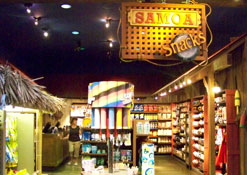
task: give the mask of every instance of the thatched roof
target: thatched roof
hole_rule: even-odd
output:
[[[53,112],[60,111],[64,104],[64,101],[61,99],[53,96],[44,91],[44,87],[37,84],[33,81],[27,77],[22,75],[19,71],[13,69],[8,65],[0,65],[0,94],[1,98],[6,93],[6,97],[5,101],[6,105],[10,105],[17,106],[32,108],[45,110]]]

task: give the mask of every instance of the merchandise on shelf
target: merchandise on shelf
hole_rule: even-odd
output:
[[[7,116],[9,117],[6,118],[6,159],[5,157],[6,163],[6,167],[16,167],[18,163],[18,152],[17,135],[17,121],[16,117]]]
[[[154,170],[155,172],[154,167],[154,144],[143,143],[141,147],[139,163],[139,170],[141,174],[141,175],[145,175],[149,174],[150,175],[154,175]]]
[[[173,121],[172,123],[173,127],[173,150],[173,154],[175,155],[186,162],[187,166],[188,165],[190,164],[189,160],[189,156],[190,134],[189,130],[190,110],[190,102],[183,102],[174,105],[172,110],[173,112],[173,117],[172,115]]]
[[[199,170],[203,172],[204,170],[204,151],[205,153],[204,144],[204,101],[203,97],[200,97],[196,99],[193,99],[192,103],[193,107],[192,123],[192,166],[199,169]]]

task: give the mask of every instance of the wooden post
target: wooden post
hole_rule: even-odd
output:
[[[213,68],[211,68],[208,73],[208,85],[207,89],[208,95],[208,136],[205,137],[208,137],[209,145],[209,155],[204,155],[209,157],[209,175],[215,175],[215,154],[215,105],[214,103],[215,95],[213,91],[214,83],[214,72]]]
[[[42,126],[43,118],[43,112],[41,111],[37,111],[36,114],[36,133],[35,133],[37,141],[36,144],[36,170],[38,175],[42,175],[42,128],[43,124]]]

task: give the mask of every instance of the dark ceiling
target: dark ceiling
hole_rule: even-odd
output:
[[[137,96],[142,96],[151,94],[173,79],[194,65],[190,63],[184,63],[183,65],[172,67],[157,67],[144,62],[123,63],[119,59],[118,53],[119,49],[118,43],[114,41],[114,47],[110,50],[107,42],[102,42],[111,38],[117,40],[116,34],[118,21],[114,21],[108,30],[105,28],[105,24],[100,20],[106,17],[110,17],[117,20],[119,19],[119,11],[120,3],[114,3],[92,2],[90,3],[77,3],[71,4],[73,8],[65,10],[61,8],[59,3],[47,3],[33,4],[31,8],[32,12],[31,16],[26,13],[24,5],[20,3],[0,3],[0,56],[5,59],[8,60],[33,78],[44,76],[45,78],[37,83],[47,86],[48,91],[56,95],[63,97],[81,97],[87,95],[87,87],[89,82],[103,80],[122,80],[129,81],[135,84],[135,92]],[[208,22],[213,31],[214,37],[213,43],[209,50],[210,55],[229,42],[231,36],[238,36],[247,31],[247,11],[245,7],[218,7],[214,6],[212,15],[209,17]],[[78,52],[74,50],[79,40],[86,50]],[[42,28],[49,28],[50,37],[44,38],[42,34]],[[41,16],[42,18],[38,26],[34,26],[34,20],[32,16]],[[76,36],[70,33],[75,29],[81,33]]]

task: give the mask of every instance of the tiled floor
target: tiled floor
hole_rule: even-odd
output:
[[[156,156],[155,159],[155,175],[196,175],[198,174],[194,172],[187,169],[184,164],[180,163],[178,160],[171,156]],[[80,175],[81,168],[78,166],[66,165],[66,164],[61,166],[56,170],[55,171],[43,172],[43,174],[50,175]],[[126,173],[123,173],[123,175],[126,175]]]

